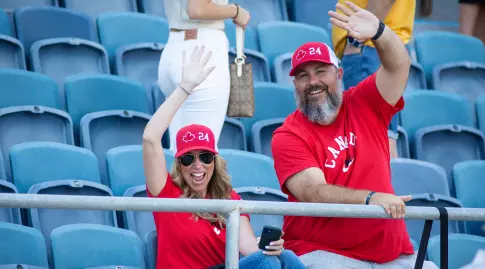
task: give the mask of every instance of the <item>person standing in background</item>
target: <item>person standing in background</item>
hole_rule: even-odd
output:
[[[225,120],[230,90],[230,77],[228,53],[229,43],[224,30],[224,19],[232,19],[237,26],[245,28],[251,18],[249,12],[236,4],[228,4],[228,0],[165,0],[164,2],[170,29],[170,34],[161,56],[158,71],[158,83],[165,96],[169,96],[181,81],[182,67],[182,51],[188,51],[195,46],[203,46],[213,52],[209,65],[217,67],[202,84],[197,87],[177,112],[169,127],[170,143],[170,148],[173,152],[176,147],[176,133],[184,126],[192,124],[200,124],[209,127],[215,135],[216,145]],[[183,88],[188,85],[179,85]]]
[[[377,51],[371,40],[357,40],[348,36],[347,31],[333,25],[332,28],[332,42],[337,57],[341,59],[341,65],[343,69],[343,83],[346,90],[355,86],[364,79],[377,71],[381,64]],[[406,46],[411,41],[414,23],[416,0],[352,0],[351,2],[358,6],[367,10],[373,14],[393,31],[394,31]],[[397,147],[398,131],[398,115],[394,115],[389,126],[388,134],[391,158],[398,157]],[[339,0],[339,4],[344,4],[346,0]]]
[[[460,8],[460,33],[467,35],[476,37],[480,39],[485,44],[485,0],[459,0]]]

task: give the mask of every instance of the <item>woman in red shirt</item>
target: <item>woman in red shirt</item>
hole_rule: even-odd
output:
[[[229,199],[236,200],[241,199],[232,188],[224,160],[217,154],[215,138],[213,132],[208,127],[197,124],[188,125],[178,131],[176,137],[176,158],[172,174],[167,172],[164,154],[160,141],[175,114],[197,85],[198,87],[215,67],[205,68],[210,59],[211,53],[204,54],[204,47],[195,47],[187,62],[183,52],[184,65],[182,69],[182,81],[155,113],[145,129],[143,136],[143,153],[147,192],[150,197],[169,198],[212,199]],[[226,233],[225,229],[226,219],[222,214],[166,212],[153,212],[158,238],[157,269],[163,269],[177,268],[204,269],[225,263],[225,255]],[[283,249],[283,239],[276,241],[267,246],[265,251],[260,251],[257,245],[257,240],[251,228],[248,215],[241,215],[240,223],[239,250],[245,257],[240,260],[240,268],[305,268],[294,253]]]

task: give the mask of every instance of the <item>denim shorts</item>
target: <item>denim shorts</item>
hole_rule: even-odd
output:
[[[356,86],[360,82],[377,71],[381,63],[376,49],[372,47],[367,46],[363,46],[360,53],[352,54],[348,55],[344,55],[341,61],[341,65],[344,71],[343,76],[343,84],[346,89]],[[388,128],[388,137],[397,140],[398,136],[398,114],[393,116],[393,117]]]

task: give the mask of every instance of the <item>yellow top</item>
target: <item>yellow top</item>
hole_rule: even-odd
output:
[[[412,32],[414,23],[416,0],[396,0],[383,22],[398,35],[405,44],[409,42],[412,36]],[[332,40],[335,53],[336,53],[337,57],[342,58],[347,40],[347,32],[339,27],[332,25]],[[368,0],[352,0],[353,3],[362,8],[366,8],[367,6]],[[369,40],[363,44],[365,45],[373,47],[373,43]],[[338,0],[339,3],[345,6],[346,0]],[[338,10],[339,14],[343,12]]]

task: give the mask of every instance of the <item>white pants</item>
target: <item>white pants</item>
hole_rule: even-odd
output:
[[[184,32],[171,32],[167,43],[161,55],[158,73],[158,82],[161,89],[167,98],[178,85],[181,81],[182,69],[183,61],[181,52],[186,51],[186,57],[190,57],[193,48],[197,45],[203,45],[212,51],[212,55],[207,67],[212,66],[216,67],[204,82],[195,89],[193,93],[189,96],[175,115],[169,127],[170,141],[170,149],[176,152],[176,134],[178,130],[187,125],[192,124],[199,124],[207,126],[213,131],[217,144],[226,115],[230,89],[229,61],[228,56],[229,43],[224,31],[222,30],[202,28],[198,30],[198,35],[196,40],[184,40]]]

